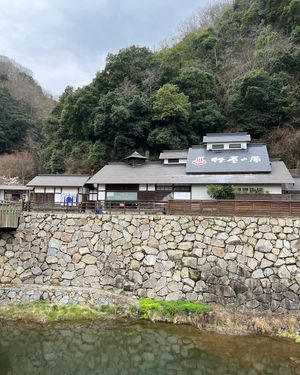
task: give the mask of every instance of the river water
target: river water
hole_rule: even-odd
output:
[[[230,337],[207,333],[202,333],[190,327],[163,324],[141,323],[77,323],[42,325],[6,322],[0,321],[0,375],[33,375],[37,374],[50,375],[78,375],[94,374],[113,375],[256,375],[300,375],[300,346],[287,339],[264,337]]]

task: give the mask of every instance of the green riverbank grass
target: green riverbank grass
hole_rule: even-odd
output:
[[[198,302],[178,301],[157,301],[147,298],[141,298],[136,305],[132,305],[130,309],[116,305],[103,305],[98,308],[86,306],[74,305],[53,304],[41,301],[30,303],[10,304],[0,304],[0,319],[19,320],[44,322],[67,321],[96,320],[125,317],[132,318],[139,318],[159,321],[160,320],[178,321],[190,323],[191,317],[196,317],[212,311],[211,307]]]
[[[72,305],[51,304],[44,302],[34,302],[32,303],[12,304],[0,305],[0,319],[20,320],[44,322],[67,321],[72,321],[91,320],[102,319],[108,315],[118,315],[118,308],[114,306],[104,306],[100,308],[94,308],[86,306]]]
[[[159,316],[173,319],[179,316],[184,317],[189,317],[206,313],[210,312],[213,310],[211,306],[197,302],[183,301],[156,301],[152,299],[148,298],[140,298],[139,301],[140,309],[139,307],[139,312],[142,317],[146,319],[151,319],[154,315],[157,317]]]
[[[97,308],[88,306],[55,304],[42,301],[16,304],[12,303],[0,304],[0,319],[7,320],[34,322],[45,324],[46,323],[69,321],[77,322],[84,321],[93,321],[134,320],[140,319],[177,324],[187,324],[201,330],[210,331],[222,334],[230,335],[259,334],[284,337],[289,338],[300,344],[300,336],[297,334],[299,329],[299,318],[295,316],[280,316],[264,314],[257,315],[241,313],[218,306],[212,306],[198,302],[184,301],[158,301],[148,298],[140,298],[139,300],[133,301],[129,304],[109,305],[103,305]]]
[[[279,337],[283,337],[288,338],[294,340],[295,343],[300,345],[300,336],[299,334],[287,331],[280,331],[278,335]]]

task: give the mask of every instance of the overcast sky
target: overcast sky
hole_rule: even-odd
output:
[[[0,54],[12,58],[32,71],[34,76],[44,89],[56,96],[60,94],[67,85],[81,86],[90,82],[97,71],[104,67],[106,55],[133,44],[157,48],[163,40],[173,35],[177,26],[198,9],[208,4],[211,0],[0,0]]]

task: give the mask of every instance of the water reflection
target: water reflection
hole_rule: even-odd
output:
[[[83,375],[87,374],[120,375],[163,375],[167,374],[194,375],[300,375],[300,348],[289,341],[264,337],[226,337],[210,334],[200,334],[191,328],[187,327],[177,327],[165,325],[139,324],[89,324],[79,325],[69,324],[49,326],[27,325],[14,323],[0,322],[0,375],[33,375],[38,374],[51,375],[62,374]]]

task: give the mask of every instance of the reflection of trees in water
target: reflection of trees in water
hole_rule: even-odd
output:
[[[186,374],[221,375],[227,374],[234,375],[258,375],[273,374],[296,375],[297,371],[292,369],[282,356],[282,342],[266,338],[251,340],[251,338],[227,338],[214,335],[202,335],[188,328],[159,325],[154,326],[149,324],[128,326],[70,325],[65,325],[48,327],[38,326],[24,326],[13,324],[0,324],[0,343],[2,343],[3,365],[1,355],[0,368],[0,374],[27,375],[42,374],[46,375],[67,374],[144,375]],[[294,351],[289,349],[289,356],[297,356],[297,347]],[[13,372],[8,372],[11,367]]]

